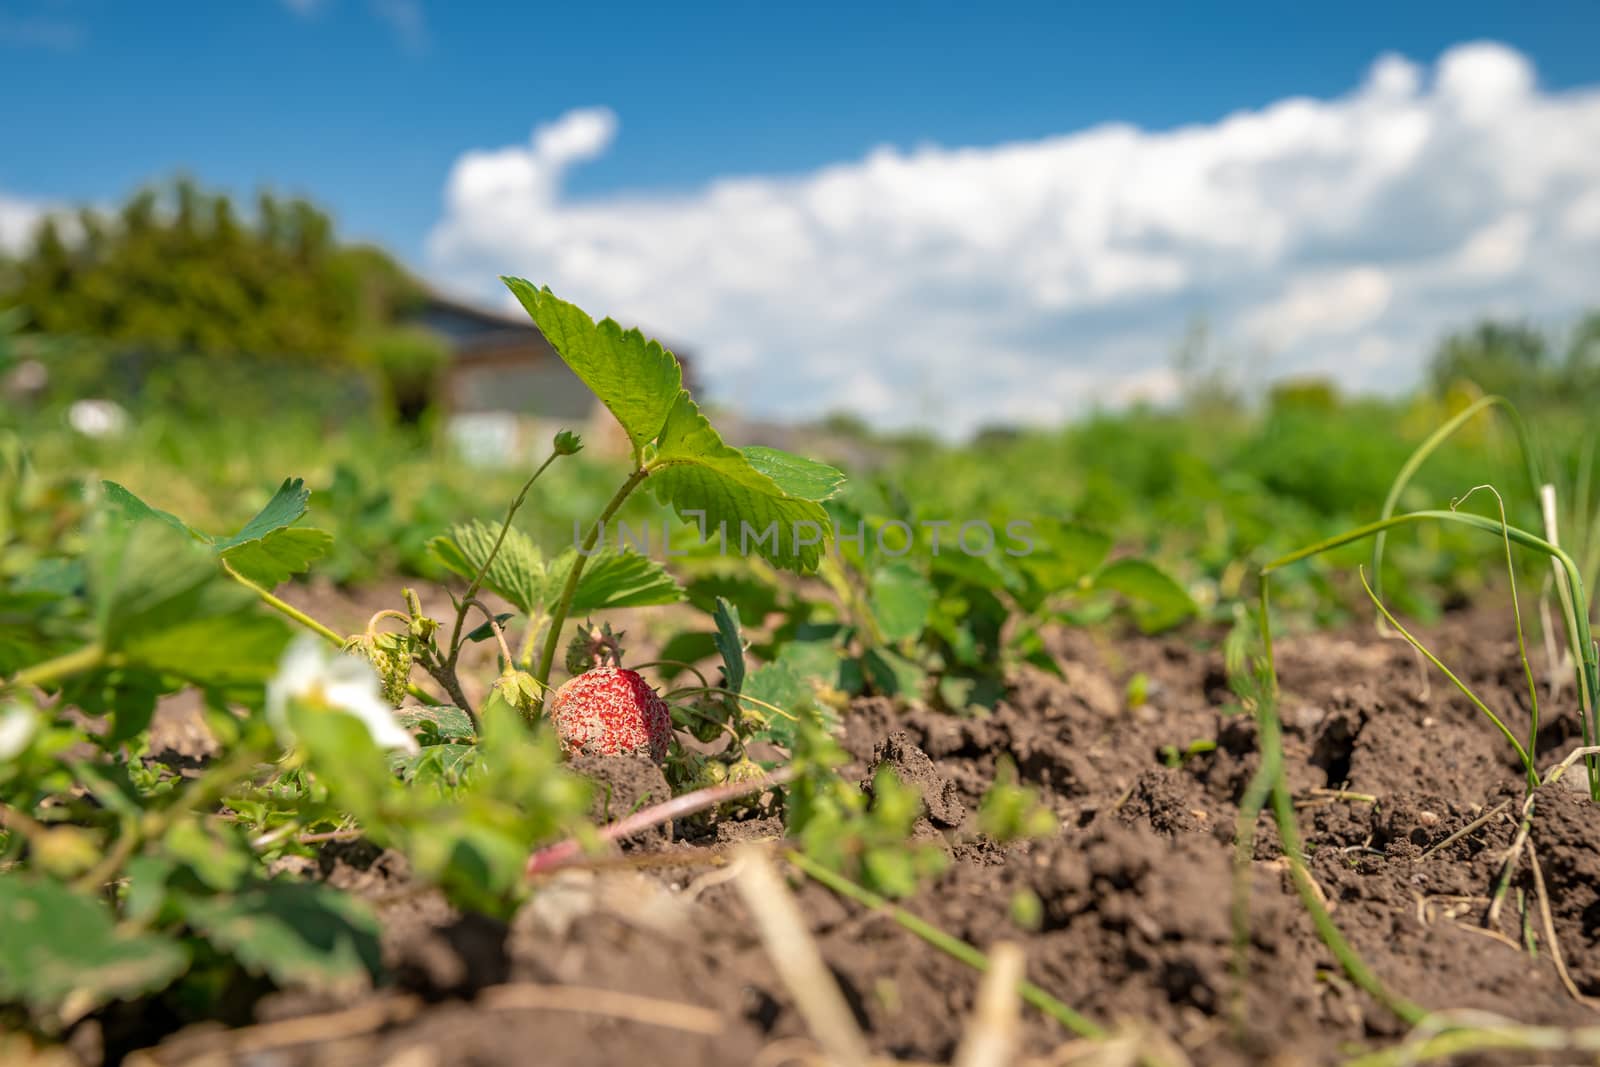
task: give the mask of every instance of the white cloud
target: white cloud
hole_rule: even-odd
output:
[[[0,192],[0,254],[20,252],[30,243],[36,224],[53,209],[53,205],[16,197]]]
[[[78,23],[53,18],[13,16],[0,12],[0,46],[21,49],[36,49],[58,52],[71,52],[80,47],[85,39],[84,28]]]
[[[1437,333],[1486,310],[1511,308],[1554,323],[1595,298],[1578,280],[1600,273],[1600,89],[1542,92],[1525,57],[1502,46],[1482,42],[1449,50],[1431,72],[1394,54],[1378,58],[1362,85],[1333,100],[1291,98],[1209,122],[1158,133],[1116,123],[1032,141],[984,147],[885,148],[799,176],[727,176],[685,193],[636,192],[574,201],[562,189],[568,169],[605,152],[619,132],[616,117],[604,109],[579,110],[537,130],[525,144],[462,154],[447,180],[444,214],[429,238],[430,265],[442,283],[489,297],[495,274],[524,274],[586,307],[679,339],[700,357],[700,380],[715,394],[762,415],[804,416],[843,405],[890,425],[937,419],[957,432],[997,418],[1052,422],[1096,403],[1173,391],[1166,363],[1187,319],[1204,313],[1221,343],[1266,351],[1273,375],[1333,372],[1348,386],[1399,388],[1411,382]]]
[[[403,47],[413,52],[421,52],[427,50],[429,38],[425,17],[421,0],[371,0],[371,8],[375,16],[389,26]]]
[[[422,0],[368,0],[368,8],[373,17],[386,24],[406,50],[416,53],[426,51],[429,44],[429,35]],[[280,0],[283,6],[296,16],[307,19],[320,15],[332,5],[332,0]]]

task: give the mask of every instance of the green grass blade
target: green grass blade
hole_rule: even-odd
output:
[[[1532,490],[1536,495],[1542,482],[1538,461],[1527,428],[1518,410],[1505,398],[1490,394],[1479,399],[1438,428],[1421,443],[1404,464],[1392,484],[1380,513],[1380,521],[1389,519],[1394,513],[1401,495],[1417,472],[1430,456],[1463,426],[1478,414],[1494,407],[1499,407],[1513,426]],[[1382,595],[1382,561],[1386,540],[1386,529],[1375,534],[1372,563],[1374,588]]]
[[[1538,786],[1538,776],[1528,751],[1499,717],[1455,674],[1395,618],[1369,584],[1364,569],[1360,569],[1359,573],[1362,586],[1383,618],[1393,627],[1400,636],[1423,656],[1472,702],[1475,707],[1493,723],[1515,750],[1526,771],[1530,789]]]
[[[1274,571],[1345,545],[1403,526],[1428,522],[1457,523],[1489,533],[1550,557],[1559,563],[1571,590],[1574,608],[1568,621],[1575,648],[1577,681],[1588,713],[1580,717],[1586,746],[1593,745],[1600,726],[1596,719],[1600,711],[1600,650],[1596,649],[1589,625],[1587,602],[1576,563],[1559,546],[1517,527],[1510,527],[1480,515],[1450,511],[1424,510],[1393,516],[1357,527],[1271,561],[1259,571],[1263,578]],[[1586,759],[1592,799],[1600,803],[1600,759]]]

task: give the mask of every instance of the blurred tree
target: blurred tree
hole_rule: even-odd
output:
[[[1506,396],[1516,402],[1536,402],[1550,395],[1553,388],[1559,387],[1559,370],[1551,356],[1549,343],[1544,334],[1526,323],[1484,320],[1472,328],[1449,335],[1437,347],[1430,363],[1429,374],[1436,394],[1442,396],[1464,381],[1470,381],[1484,392]]]
[[[1600,386],[1600,310],[1589,312],[1577,325],[1569,338],[1564,369],[1566,375],[1572,385],[1580,389],[1591,391]]]
[[[0,305],[25,307],[36,331],[129,343],[157,350],[295,358],[313,362],[353,360],[361,356],[359,339],[392,321],[422,297],[423,289],[398,263],[376,248],[337,243],[330,218],[307,201],[262,194],[253,220],[242,221],[227,195],[208,193],[187,179],[137,193],[113,214],[83,211],[67,219],[48,218],[40,224],[30,248],[0,269]]]
[[[392,411],[402,424],[416,425],[440,399],[443,373],[449,358],[448,348],[440,337],[428,330],[412,327],[385,329],[364,339],[360,345],[361,362],[372,370],[383,388]]]

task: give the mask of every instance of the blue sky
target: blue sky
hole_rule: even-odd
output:
[[[891,247],[973,252],[947,273],[882,294],[899,317],[954,299],[980,324],[967,345],[1001,334],[993,348],[1010,396],[1048,369],[1055,408],[986,402],[984,417],[1051,418],[1137,346],[1154,346],[1158,334],[1120,332],[1116,322],[1157,316],[1164,338],[1201,313],[1222,329],[1275,323],[1274,311],[1318,320],[1315,293],[1341,286],[1355,306],[1382,304],[1384,345],[1415,348],[1444,317],[1516,301],[1537,281],[1508,275],[1504,291],[1441,301],[1436,277],[1404,289],[1394,270],[1475,238],[1533,241],[1548,228],[1516,196],[1469,205],[1391,253],[1358,251],[1393,237],[1381,222],[1429,154],[1418,149],[1357,214],[1373,232],[1316,253],[1313,210],[1285,221],[1296,256],[1232,275],[1159,261],[1159,247],[1195,237],[1162,230],[1162,204],[1082,206],[1090,191],[1045,161],[1010,170],[1008,144],[1129,162],[1187,149],[1162,132],[1189,129],[1231,145],[1180,156],[1211,175],[1262,157],[1228,116],[1262,114],[1285,145],[1273,174],[1323,159],[1317,136],[1386,143],[1374,109],[1357,103],[1384,55],[1409,60],[1383,120],[1398,131],[1413,109],[1434,115],[1426,141],[1441,152],[1477,131],[1476,157],[1528,123],[1506,111],[1495,128],[1450,117],[1476,80],[1539,111],[1557,137],[1587,132],[1586,87],[1600,82],[1600,6],[1593,3],[1455,4],[1035,4],[983,11],[978,4],[447,4],[433,0],[243,0],[141,4],[115,0],[0,0],[0,91],[10,103],[0,170],[0,207],[115,201],[143,180],[183,171],[243,193],[264,185],[309,194],[332,209],[347,233],[380,240],[442,284],[494,298],[485,282],[501,271],[527,272],[703,347],[731,396],[780,413],[931,388],[936,409],[969,392],[960,374],[917,370],[915,352],[880,353],[894,325],[838,313],[835,330],[805,337],[833,375],[865,364],[866,379],[835,397],[797,378],[762,388],[761,370],[794,360],[781,303],[785,270],[819,271],[792,247],[770,263],[747,261],[763,243],[751,237],[740,262],[664,304],[640,296],[685,268],[681,259],[641,264],[651,246],[688,239],[678,215],[793,239],[792,213],[848,230],[929,187],[945,196],[863,258],[860,277],[902,273]],[[964,270],[1003,237],[949,222],[959,202],[980,213],[1018,173],[1054,174],[1062,231],[1112,233],[1105,244],[1018,247],[1044,257],[1025,278],[1040,291],[1022,302],[1002,271],[966,284]],[[1536,174],[1571,217],[1585,220],[1592,172],[1555,159]],[[1448,93],[1441,59],[1454,45],[1496,41],[1500,58],[1464,59]],[[1290,341],[1270,346],[1286,369],[1316,369],[1339,359]],[[579,139],[556,161],[526,148],[539,125]],[[562,249],[484,236],[521,225],[564,234]],[[804,243],[830,265],[862,249],[834,231]],[[468,161],[523,146],[516,176]],[[832,286],[809,297],[833,305],[859,287],[842,267]],[[1094,276],[1060,284],[1085,248],[1098,248]],[[865,199],[846,210],[828,190],[835,171]],[[1130,150],[1091,135],[1108,122],[1133,132]],[[1184,194],[1195,211],[1216,211],[1215,190]],[[1555,320],[1573,309],[1553,298],[1532,309]],[[1319,101],[1318,119],[1295,118],[1294,99]],[[472,175],[490,193],[449,200]],[[756,308],[733,329],[718,324],[747,305]],[[600,284],[601,274],[638,274],[630,283]],[[799,388],[814,398],[800,407],[783,399]],[[618,251],[622,226],[642,244]],[[1587,238],[1568,263],[1590,263]],[[1371,348],[1367,363],[1401,372]],[[771,274],[765,291],[738,279]],[[936,168],[945,178],[922,183],[920,167]],[[1154,375],[1165,356],[1135,361]],[[1134,249],[1115,229],[1142,234]]]
[[[606,157],[574,173],[568,189],[577,196],[637,188],[683,188],[722,174],[796,172],[861,155],[878,144],[987,145],[1122,120],[1157,129],[1208,120],[1294,94],[1326,97],[1347,89],[1379,52],[1393,50],[1426,62],[1454,43],[1483,37],[1508,43],[1530,57],[1547,87],[1600,79],[1600,3],[1235,4],[1224,10],[1196,3],[1011,4],[992,14],[971,3],[498,4],[351,0],[181,0],[153,5],[117,0],[0,0],[0,89],[25,107],[7,109],[7,149],[0,159],[0,189],[42,199],[112,199],[151,177],[185,170],[218,185],[247,189],[267,185],[308,192],[331,207],[350,231],[382,240],[416,262],[451,162],[464,149],[523,138],[531,126],[576,107],[602,104],[620,114],[627,133]]]

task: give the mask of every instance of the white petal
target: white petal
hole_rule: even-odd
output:
[[[23,705],[13,704],[0,713],[0,760],[11,760],[25,751],[32,739],[38,725],[36,713]]]
[[[418,751],[417,741],[397,722],[392,707],[382,698],[380,681],[373,667],[363,659],[335,651],[308,634],[294,641],[286,652],[277,676],[269,683],[266,713],[274,728],[285,741],[289,742],[286,708],[290,700],[307,700],[353,715],[365,725],[375,743],[384,748],[398,748],[411,752]]]

